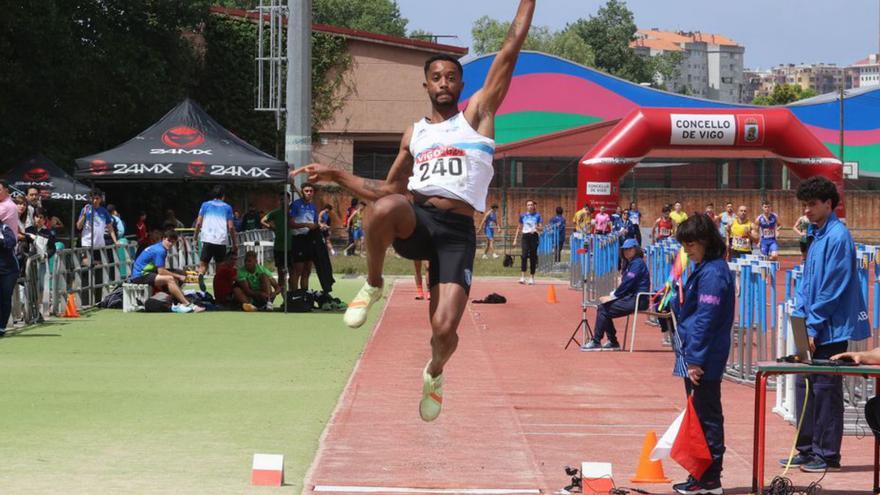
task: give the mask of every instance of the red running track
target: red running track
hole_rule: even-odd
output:
[[[415,288],[411,281],[398,282],[326,430],[317,455],[305,481],[304,493],[315,493],[315,485],[340,487],[334,493],[357,493],[352,487],[387,487],[372,493],[433,493],[469,493],[465,489],[501,490],[538,490],[551,494],[570,482],[562,468],[586,461],[613,462],[614,479],[619,486],[635,486],[628,480],[634,474],[645,434],[652,429],[660,435],[686,403],[682,380],[672,376],[672,353],[661,345],[659,330],[639,322],[636,353],[584,352],[562,349],[580,318],[580,293],[555,284],[560,304],[546,304],[547,285],[521,286],[514,280],[475,280],[472,299],[495,291],[508,297],[507,305],[470,305],[461,324],[459,348],[446,369],[444,412],[435,423],[423,423],[418,416],[422,370],[429,356],[427,302],[414,300]],[[754,389],[725,381],[722,394],[726,421],[725,491],[729,494],[750,493]],[[870,494],[873,440],[845,437],[843,451],[843,471],[829,474],[822,482],[823,494]],[[795,430],[772,412],[768,414],[767,447],[767,473],[770,477],[782,471],[770,462],[788,455]],[[679,466],[664,462],[666,475],[677,483],[687,476]],[[788,475],[802,487],[819,477],[793,471]],[[671,485],[635,485],[656,494],[672,494]],[[617,320],[621,339],[623,320]],[[591,308],[589,318],[592,326],[595,313]]]

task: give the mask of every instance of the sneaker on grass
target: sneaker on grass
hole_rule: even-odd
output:
[[[370,307],[382,297],[383,293],[382,287],[372,287],[366,282],[355,297],[349,304],[344,315],[344,323],[351,328],[358,328],[363,325],[367,318]]]

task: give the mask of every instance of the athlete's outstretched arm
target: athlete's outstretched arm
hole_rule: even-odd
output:
[[[506,37],[488,72],[483,88],[474,95],[471,100],[471,105],[475,105],[478,118],[487,114],[494,114],[504,99],[509,88],[516,63],[519,54],[528,34],[536,4],[536,0],[521,0],[516,16],[512,22]]]
[[[403,136],[398,154],[391,168],[385,181],[361,178],[335,165],[328,165],[315,163],[296,169],[289,174],[291,180],[297,175],[306,173],[309,181],[318,182],[335,182],[356,196],[366,201],[375,201],[382,197],[393,194],[402,194],[406,192],[408,179],[412,173],[412,169],[414,161],[409,151],[409,144],[412,134],[412,127],[409,127]]]

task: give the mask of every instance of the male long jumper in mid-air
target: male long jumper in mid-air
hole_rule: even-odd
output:
[[[440,415],[442,403],[443,369],[458,345],[457,329],[467,304],[476,247],[474,214],[485,210],[488,190],[493,174],[495,115],[509,88],[518,55],[527,36],[537,0],[522,0],[507,35],[489,70],[483,87],[471,97],[463,112],[457,105],[464,86],[462,65],[449,55],[433,55],[424,65],[425,81],[423,85],[431,102],[431,115],[409,126],[402,137],[399,152],[384,182],[358,177],[336,166],[315,163],[297,169],[290,175],[307,174],[310,181],[335,182],[360,198],[371,202],[365,224],[368,271],[366,283],[349,305],[343,319],[349,327],[358,328],[365,322],[370,306],[383,296],[382,270],[386,250],[390,245],[404,258],[430,261],[429,281],[431,298],[429,308],[432,356],[423,371],[423,392],[419,409],[422,420],[432,421]]]

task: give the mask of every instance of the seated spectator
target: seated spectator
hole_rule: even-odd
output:
[[[205,308],[189,303],[179,286],[187,279],[185,275],[173,272],[165,268],[165,264],[168,251],[178,239],[177,233],[173,230],[167,230],[161,241],[150,246],[141,253],[134,262],[132,273],[131,282],[137,284],[145,284],[159,290],[167,292],[179,302],[180,308],[175,312],[203,312]]]
[[[216,265],[216,270],[213,281],[214,296],[216,303],[224,306],[228,306],[235,303],[233,295],[233,289],[237,275],[237,270],[235,266],[235,257],[227,257],[224,261]]]
[[[581,347],[583,351],[619,351],[620,347],[613,322],[614,318],[625,316],[632,313],[636,306],[636,295],[641,292],[648,292],[650,287],[650,274],[644,261],[641,249],[635,239],[627,239],[623,244],[622,249],[625,265],[620,286],[614,292],[612,296],[603,296],[598,300],[602,303],[598,306],[593,339]],[[649,297],[643,297],[639,302],[639,310],[646,310],[649,304]],[[607,333],[608,341],[602,346],[601,340]]]
[[[262,265],[257,263],[257,256],[255,252],[249,250],[245,255],[244,265],[238,269],[236,282],[233,288],[233,295],[236,301],[242,305],[242,309],[249,312],[257,309],[272,310],[272,302],[281,291],[279,284],[274,279],[271,272]]]

